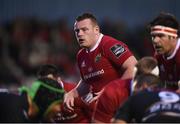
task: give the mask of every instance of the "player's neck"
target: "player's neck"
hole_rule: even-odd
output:
[[[176,48],[178,44],[178,39],[174,39],[172,42],[171,48],[168,53],[165,54],[165,57],[169,57],[173,55],[172,54],[176,51],[177,48]]]
[[[89,51],[91,51],[95,50],[98,46],[103,36],[103,34],[99,33],[98,33],[94,39],[94,41],[92,43],[91,47],[88,48]]]

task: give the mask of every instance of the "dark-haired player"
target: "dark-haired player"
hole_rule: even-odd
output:
[[[77,17],[74,26],[74,30],[77,40],[79,44],[82,49],[78,52],[77,57],[78,68],[79,68],[81,76],[81,80],[77,86],[77,87],[72,90],[65,95],[64,103],[66,104],[69,109],[73,110],[74,102],[74,98],[79,97],[77,96],[82,96],[90,92],[91,92],[91,96],[89,94],[87,99],[83,99],[88,103],[90,103],[99,97],[96,97],[99,95],[104,86],[108,84],[109,82],[119,78],[123,79],[132,78],[133,72],[133,68],[136,63],[136,60],[132,53],[126,44],[111,37],[103,34],[100,32],[100,28],[97,21],[95,16],[93,14],[89,13],[83,13],[83,14]]]
[[[85,123],[90,121],[90,117],[88,120],[88,112],[86,115],[86,104],[83,103],[80,98],[76,98],[75,103],[76,109],[75,107],[74,111],[70,111],[65,108],[63,104],[63,101],[64,93],[69,91],[70,90],[75,87],[75,84],[69,83],[61,80],[61,79],[58,68],[54,65],[46,64],[48,65],[42,65],[38,71],[37,74],[38,80],[33,83],[31,88],[27,90],[29,95],[29,102],[30,104],[29,113],[28,113],[31,119],[35,122],[45,122],[70,123]]]
[[[152,42],[155,49],[155,56],[158,61],[158,63],[160,71],[160,78],[165,82],[165,86],[174,90],[176,90],[178,87],[178,83],[177,83],[180,79],[180,49],[179,30],[179,25],[178,21],[175,17],[174,15],[167,13],[161,13],[150,23],[149,28],[150,26],[150,33],[152,38]]]

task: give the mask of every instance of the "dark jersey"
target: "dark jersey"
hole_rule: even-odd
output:
[[[25,95],[21,95],[8,92],[1,91],[3,90],[1,88],[0,91],[0,102],[1,100],[0,105],[0,120],[1,124],[3,122],[13,123],[11,122],[18,123],[22,123],[27,122],[27,115],[28,105],[27,96]]]
[[[177,94],[177,93],[164,90],[158,91],[144,90],[139,93],[128,98],[128,99],[118,110],[115,117],[117,119],[123,120],[127,122],[131,122],[133,118],[137,122],[180,122],[180,94]]]

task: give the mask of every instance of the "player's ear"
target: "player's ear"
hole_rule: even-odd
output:
[[[98,25],[97,24],[94,29],[96,33],[98,33],[99,35],[100,29]]]

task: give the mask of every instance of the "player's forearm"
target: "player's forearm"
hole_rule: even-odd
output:
[[[83,96],[89,93],[90,85],[89,85],[84,82],[82,81],[84,80],[80,80],[77,86],[76,85],[76,89],[77,91],[79,96]]]
[[[74,97],[75,98],[79,96],[79,94],[76,88],[75,88],[70,91],[71,93]]]

